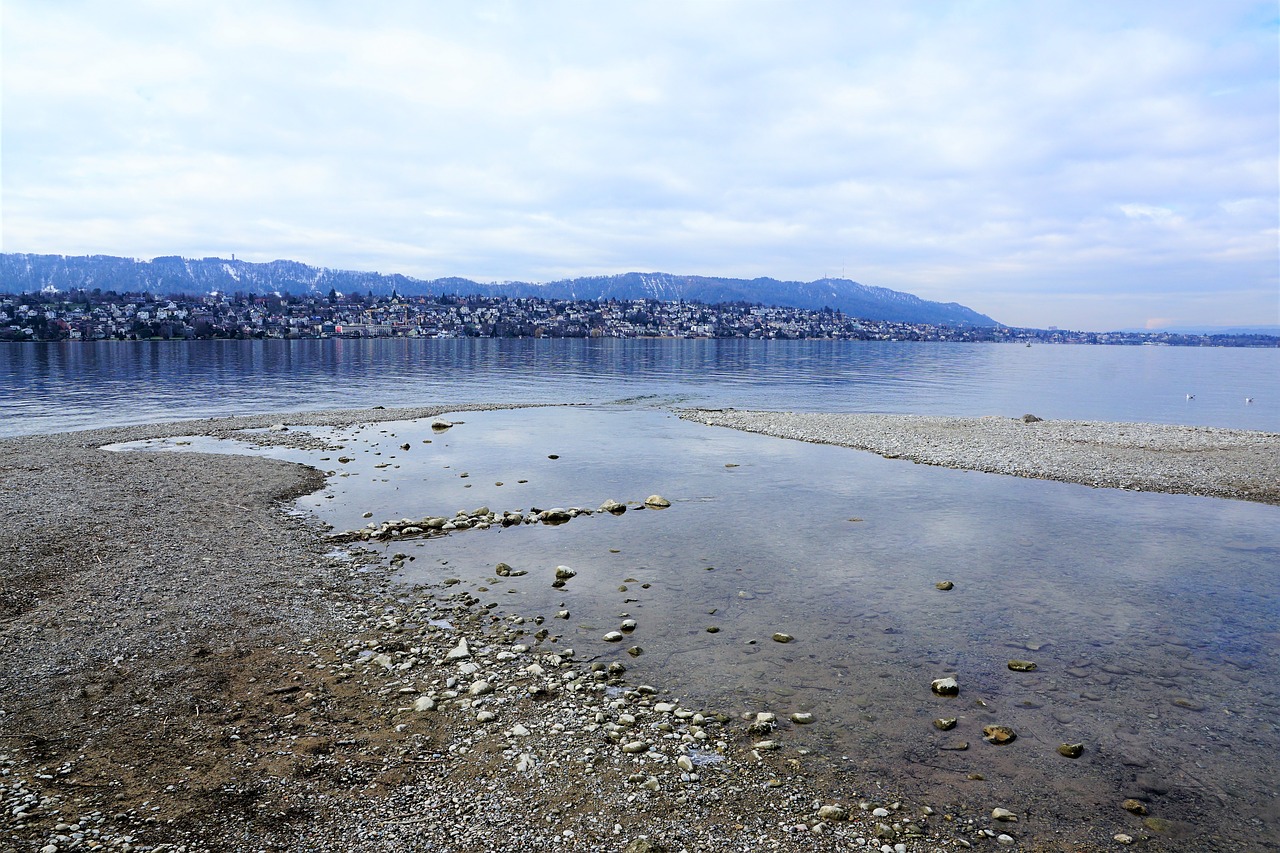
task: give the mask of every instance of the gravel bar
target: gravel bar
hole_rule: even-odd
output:
[[[691,409],[679,413],[685,420],[789,439],[843,446],[931,465],[1126,490],[1196,495],[1280,504],[1280,434],[1208,427],[1038,419],[1033,416],[942,417],[909,415],[777,412]]]

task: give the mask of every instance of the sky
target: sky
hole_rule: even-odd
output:
[[[0,117],[0,247],[6,252],[278,259],[412,276],[536,281],[633,271],[799,280],[839,277],[963,304],[1011,325],[1096,330],[1280,323],[1280,4],[1229,0],[970,2],[755,0],[455,2],[3,0]]]

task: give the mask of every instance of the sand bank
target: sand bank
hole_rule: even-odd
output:
[[[1095,487],[1219,497],[1280,504],[1280,434],[1215,428],[1169,425],[1041,420],[1034,421],[1005,417],[941,417],[906,415],[769,412],[729,410],[684,410],[679,414],[687,420],[790,439],[844,446],[924,464],[1081,484]]]

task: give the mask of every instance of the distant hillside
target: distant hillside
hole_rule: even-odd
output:
[[[1183,326],[1135,330],[1147,333],[1162,333],[1193,335],[1256,335],[1280,337],[1280,325],[1253,325],[1251,326]]]
[[[999,325],[995,320],[960,304],[927,301],[913,295],[843,279],[826,278],[810,282],[781,281],[770,278],[742,279],[631,272],[619,275],[576,278],[545,283],[511,282],[487,285],[456,277],[426,281],[401,275],[328,269],[285,260],[261,263],[209,258],[194,260],[171,256],[146,261],[108,256],[71,256],[0,253],[0,292],[34,292],[49,288],[64,291],[79,288],[101,291],[202,294],[211,292],[265,294],[325,294],[331,289],[344,293],[423,295],[453,294],[590,300],[651,298],[663,301],[744,302],[812,309],[832,308],[856,318],[954,326],[989,327]]]

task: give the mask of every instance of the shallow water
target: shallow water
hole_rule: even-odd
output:
[[[341,529],[392,518],[445,515],[486,505],[494,511],[639,500],[658,492],[673,501],[671,509],[595,515],[562,525],[466,531],[387,547],[413,557],[401,579],[429,585],[454,577],[504,612],[544,616],[558,647],[627,664],[629,680],[668,687],[687,704],[728,713],[812,711],[818,722],[783,732],[785,748],[807,747],[854,773],[850,785],[876,784],[911,800],[984,812],[998,804],[1022,813],[1019,835],[1038,838],[1074,825],[1141,832],[1140,820],[1119,810],[1122,798],[1141,797],[1174,835],[1207,849],[1263,849],[1280,843],[1274,756],[1280,746],[1280,508],[1231,501],[1116,491],[923,466],[864,453],[694,425],[653,409],[559,408],[458,414],[459,426],[434,434],[426,421],[334,430],[345,450],[321,454],[272,451],[337,471],[330,489],[298,502]],[[981,728],[994,723],[1013,726],[1019,739],[1000,748],[983,742]],[[956,674],[962,694],[949,700],[930,694],[931,679]],[[640,624],[621,645],[601,640],[627,616]],[[558,563],[579,572],[562,590],[550,587]],[[1055,753],[1062,742],[1084,742],[1084,755],[1074,762]],[[1038,671],[1018,674],[1005,666],[1011,657],[1034,660]],[[501,560],[527,576],[496,579],[492,567]],[[940,716],[960,718],[956,730],[938,733],[930,722]],[[778,630],[796,637],[785,646],[769,639]],[[966,751],[940,750],[956,740],[970,743]],[[944,579],[956,583],[949,593],[934,589]]]

